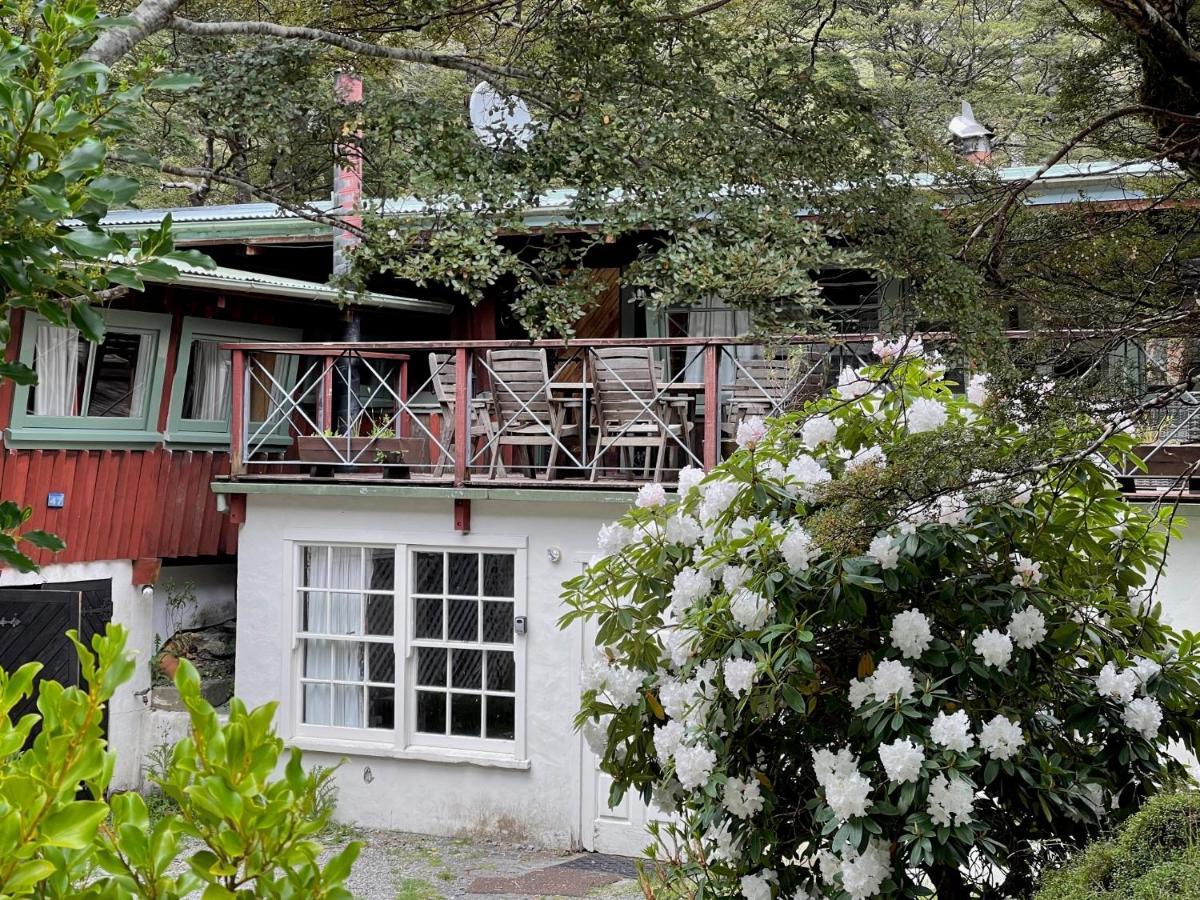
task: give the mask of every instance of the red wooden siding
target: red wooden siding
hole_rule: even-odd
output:
[[[203,451],[174,451],[157,448],[146,450],[7,450],[0,452],[0,497],[33,509],[27,528],[40,528],[56,534],[68,544],[64,551],[53,555],[40,552],[31,555],[40,564],[149,557],[162,558],[228,555],[236,552],[237,527],[217,510],[209,485],[215,476],[229,474],[229,454]],[[50,492],[65,493],[63,509],[48,509],[47,499]]]

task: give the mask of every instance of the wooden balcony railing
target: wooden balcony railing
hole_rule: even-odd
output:
[[[796,338],[766,346],[748,339],[698,338],[520,341],[341,343],[231,343],[233,381],[231,478],[245,480],[336,480],[557,487],[634,487],[654,479],[671,485],[684,465],[711,468],[732,448],[738,422],[750,415],[768,416],[799,407],[834,384],[842,367],[870,362],[874,333]],[[1162,415],[1155,441],[1143,449],[1149,474],[1134,468],[1117,473],[1128,492],[1139,495],[1200,490],[1190,446],[1200,435],[1200,399],[1188,396]],[[1163,463],[1192,467],[1161,476]],[[923,335],[927,347],[949,338],[945,335]],[[1013,331],[1013,341],[1029,336]]]

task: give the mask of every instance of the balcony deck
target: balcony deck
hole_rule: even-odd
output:
[[[843,366],[869,362],[874,333],[795,338],[768,346],[747,339],[711,338],[365,343],[231,343],[233,375],[231,481],[245,483],[343,484],[536,489],[564,491],[632,490],[652,480],[671,485],[684,465],[712,469],[733,447],[738,422],[750,415],[770,416],[795,408],[826,390]],[[1200,455],[1200,397],[1187,396],[1158,414],[1154,439],[1143,448],[1150,470],[1118,473],[1128,494],[1143,499],[1200,499],[1200,477],[1193,478]]]

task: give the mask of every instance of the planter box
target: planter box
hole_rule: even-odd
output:
[[[353,437],[348,440],[344,437],[301,436],[297,438],[297,452],[300,460],[316,464],[346,467],[355,472],[371,472],[378,473],[386,469],[386,474],[395,477],[406,477],[408,467],[426,462],[426,443],[423,438],[407,437],[378,438],[362,437]],[[351,467],[341,456],[348,452],[348,457],[355,461]]]
[[[1200,476],[1200,444],[1167,444],[1162,446],[1148,445],[1139,445],[1134,448],[1134,453],[1146,462],[1149,475],[1175,476],[1192,475]]]

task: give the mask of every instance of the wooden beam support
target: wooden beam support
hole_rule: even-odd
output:
[[[457,532],[465,534],[470,531],[471,523],[471,499],[457,498],[453,502],[454,526]]]

